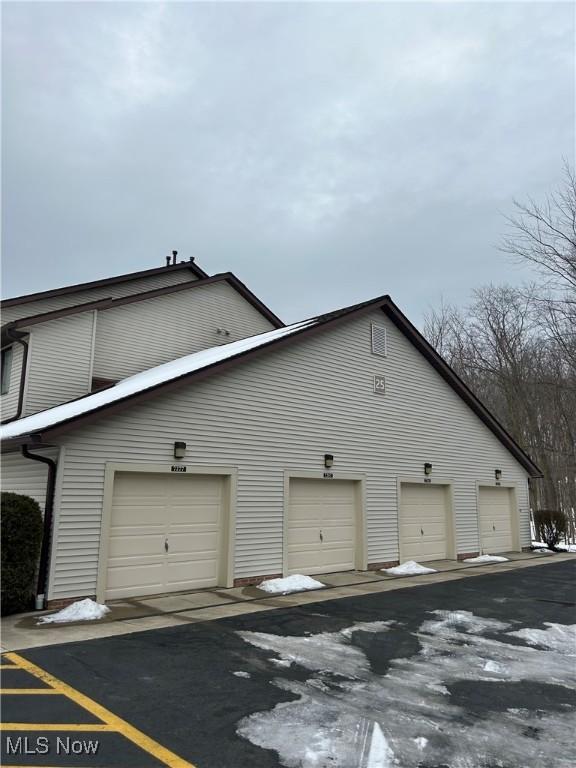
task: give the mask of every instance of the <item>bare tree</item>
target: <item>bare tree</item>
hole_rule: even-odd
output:
[[[502,241],[501,250],[520,260],[533,265],[545,281],[539,292],[534,298],[534,310],[537,314],[543,331],[562,348],[567,364],[576,370],[576,175],[569,165],[565,163],[562,183],[558,189],[547,197],[542,205],[530,197],[527,204],[515,201],[516,214],[507,218],[509,231]]]
[[[531,504],[533,508],[560,509],[567,512],[573,528],[576,509],[576,176],[566,163],[562,183],[542,204],[530,199],[525,203],[515,202],[516,213],[508,219],[508,232],[502,241],[501,250],[534,267],[541,280],[521,288],[489,285],[474,291],[471,304],[463,310],[446,303],[426,314],[424,330],[426,337],[475,393],[499,419],[515,439],[542,469],[545,478],[531,485]]]
[[[576,177],[569,165],[565,162],[563,183],[557,191],[549,195],[543,205],[530,198],[527,204],[515,201],[516,214],[507,218],[510,232],[503,239],[501,249],[517,258],[531,262],[548,280],[548,285],[555,291],[566,292],[568,301],[576,302]]]
[[[425,320],[424,334],[458,374],[504,425],[518,443],[528,452],[544,472],[543,480],[532,486],[533,507],[560,508],[576,507],[576,485],[570,479],[576,475],[576,454],[574,448],[576,426],[576,391],[574,375],[566,365],[562,347],[542,332],[539,315],[534,309],[539,287],[535,284],[521,288],[489,285],[474,291],[472,303],[463,311],[444,303],[439,310],[429,312]]]

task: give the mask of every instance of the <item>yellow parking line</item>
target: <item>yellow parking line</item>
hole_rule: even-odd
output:
[[[94,724],[60,723],[56,724],[52,723],[27,723],[19,722],[17,723],[0,723],[0,731],[75,731],[98,732],[104,731],[108,732],[117,730],[112,725],[106,724]]]
[[[195,768],[195,766],[181,758],[99,704],[34,664],[15,653],[10,652],[5,655],[7,659],[64,695],[105,723],[109,730],[114,730],[170,768]],[[83,726],[79,726],[73,730],[81,730]],[[70,726],[64,726],[64,730],[69,730]],[[94,729],[93,725],[90,730]]]
[[[5,664],[1,663],[0,665],[0,669],[19,669],[19,667],[17,665],[13,664]]]
[[[62,695],[57,691],[51,688],[2,688],[0,691],[0,695]]]

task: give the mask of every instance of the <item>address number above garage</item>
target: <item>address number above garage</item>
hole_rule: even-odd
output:
[[[386,394],[386,381],[384,375],[375,374],[373,382],[374,392],[378,394]]]

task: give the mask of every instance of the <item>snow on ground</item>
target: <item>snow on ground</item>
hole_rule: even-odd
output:
[[[37,624],[58,623],[98,620],[103,618],[111,610],[107,606],[97,603],[89,598],[75,602],[56,613],[40,617]]]
[[[287,594],[292,592],[296,592],[324,588],[325,585],[309,576],[297,574],[294,574],[288,577],[268,580],[261,582],[258,586],[259,589],[272,594]]]
[[[373,727],[369,751],[366,763],[366,768],[391,768],[394,764],[394,753],[390,748],[386,739],[378,722],[374,722]]]
[[[233,674],[234,675],[240,678],[244,678],[248,679],[251,678],[251,674],[249,672],[243,671],[234,671]]]
[[[482,713],[482,717],[473,717],[453,700],[450,687],[461,682],[488,684],[527,682],[576,688],[575,640],[576,627],[554,624],[514,631],[510,623],[478,616],[466,611],[432,611],[416,632],[421,650],[409,657],[393,659],[384,675],[374,673],[356,633],[390,634],[390,642],[394,642],[395,621],[357,623],[336,632],[323,632],[308,637],[239,632],[244,641],[307,669],[308,678],[290,679],[280,677],[284,671],[275,667],[271,683],[290,697],[270,710],[253,714],[239,721],[237,732],[256,746],[276,751],[285,768],[412,768],[423,765],[448,765],[452,768],[477,768],[481,765],[517,768],[546,764],[547,768],[573,768],[573,716],[568,707],[559,706],[554,712],[514,709]]]
[[[415,561],[407,561],[398,566],[386,569],[382,569],[385,573],[396,576],[404,576],[419,575],[431,573],[435,573],[436,569],[429,568],[421,565]]]
[[[462,562],[475,563],[505,562],[509,560],[508,558],[501,556],[486,554],[475,557],[466,559]]]
[[[531,646],[537,646],[556,651],[558,653],[576,657],[576,625],[572,626],[563,625],[555,623],[545,622],[543,625],[549,628],[545,630],[526,628],[513,632],[507,633],[513,636],[518,637],[524,640]]]
[[[387,631],[395,622],[379,622],[360,623],[338,633],[323,633],[300,637],[286,637],[256,632],[239,632],[240,636],[246,641],[259,648],[274,652],[283,660],[295,663],[306,669],[347,677],[355,677],[359,672],[365,674],[369,668],[364,652],[350,643],[353,633],[360,631],[373,633]]]
[[[557,549],[567,552],[576,553],[576,544],[564,544],[560,543],[557,545]]]
[[[560,543],[556,545],[556,549],[565,552],[576,553],[576,544],[570,544]],[[531,545],[535,550],[540,552],[544,551],[548,552],[552,552],[552,550],[548,549],[545,543],[533,540],[531,543]]]

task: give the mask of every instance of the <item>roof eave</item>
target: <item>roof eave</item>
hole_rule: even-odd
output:
[[[227,282],[232,287],[276,328],[285,327],[281,319],[277,316],[231,272],[227,272],[202,279],[177,284],[119,297],[107,297],[17,319],[6,324],[1,328],[3,339],[8,328],[15,329],[19,327],[27,328],[31,326],[91,311],[105,311],[130,304],[137,303],[191,290],[196,290],[220,282]]]
[[[0,304],[4,308],[16,306],[34,301],[84,290],[125,282],[143,277],[153,276],[159,274],[186,269],[191,270],[200,280],[210,276],[193,261],[185,261],[180,263],[158,267],[103,279],[65,286],[59,288],[3,299]]]

